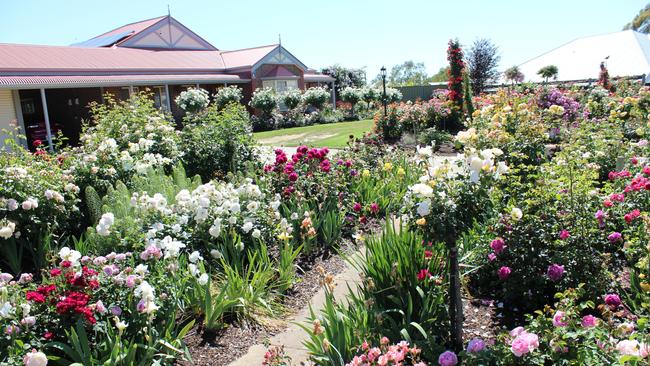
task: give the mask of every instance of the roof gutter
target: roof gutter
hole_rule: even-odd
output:
[[[78,81],[73,81],[65,83],[12,83],[4,84],[0,83],[0,90],[7,89],[15,90],[36,89],[44,88],[49,89],[80,88],[109,87],[132,86],[153,86],[164,85],[203,84],[225,83],[230,84],[250,83],[250,79],[189,79],[159,80],[138,80],[136,79],[128,81],[121,80],[115,81],[103,81],[99,82],[95,81],[88,82]]]

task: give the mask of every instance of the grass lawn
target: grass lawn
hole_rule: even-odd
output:
[[[364,134],[372,129],[373,124],[373,120],[358,121],[335,123],[292,128],[254,133],[255,139],[262,145],[295,147],[304,144],[315,147],[320,147],[341,148],[345,147],[350,135],[360,137]]]

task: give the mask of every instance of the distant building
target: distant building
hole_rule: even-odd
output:
[[[105,93],[109,93],[120,99],[126,99],[131,93],[147,88],[152,90],[157,107],[170,111],[178,121],[183,113],[173,101],[185,89],[198,86],[214,93],[219,88],[228,85],[237,85],[243,89],[244,102],[249,101],[253,91],[259,87],[270,87],[280,92],[289,89],[302,89],[323,84],[334,88],[334,78],[312,71],[291,53],[279,44],[230,51],[220,50],[170,16],[163,16],[122,26],[86,41],[69,46],[51,46],[8,44],[0,44],[0,130],[8,127],[14,120],[26,132],[29,146],[33,140],[40,139],[51,144],[52,137],[59,129],[74,145],[78,140],[83,120],[89,118],[88,103],[95,101],[101,102]]]
[[[578,38],[519,65],[519,69],[525,75],[525,81],[540,82],[544,79],[536,73],[544,66],[553,65],[558,67],[558,81],[567,82],[596,81],[599,76],[601,62],[605,62],[611,78],[624,77],[629,77],[650,82],[650,40],[649,35],[631,30],[626,30],[607,34]]]

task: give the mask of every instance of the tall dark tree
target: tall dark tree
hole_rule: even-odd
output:
[[[631,29],[639,32],[646,33],[650,33],[650,4],[648,4],[643,8],[639,12],[631,22],[625,25],[623,29],[626,30]]]
[[[485,87],[490,83],[497,82],[499,77],[499,73],[497,69],[499,64],[500,58],[498,47],[488,39],[483,38],[475,41],[467,55],[467,64],[469,75],[471,81],[473,94],[478,95],[485,90]]]

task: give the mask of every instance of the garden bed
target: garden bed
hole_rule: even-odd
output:
[[[200,325],[195,326],[184,339],[192,357],[192,363],[179,361],[178,365],[195,365],[199,366],[220,365],[226,365],[237,359],[248,352],[249,347],[263,343],[273,336],[283,331],[289,324],[281,319],[289,319],[300,310],[308,305],[313,295],[322,287],[321,282],[322,273],[335,275],[343,271],[346,266],[345,260],[341,255],[327,253],[302,264],[298,264],[299,268],[303,268],[307,270],[299,271],[297,283],[289,289],[282,300],[282,314],[272,317],[261,317],[258,324],[229,324],[222,330],[212,333],[205,333]],[[343,241],[342,249],[343,253],[350,253],[354,246],[348,241]]]

